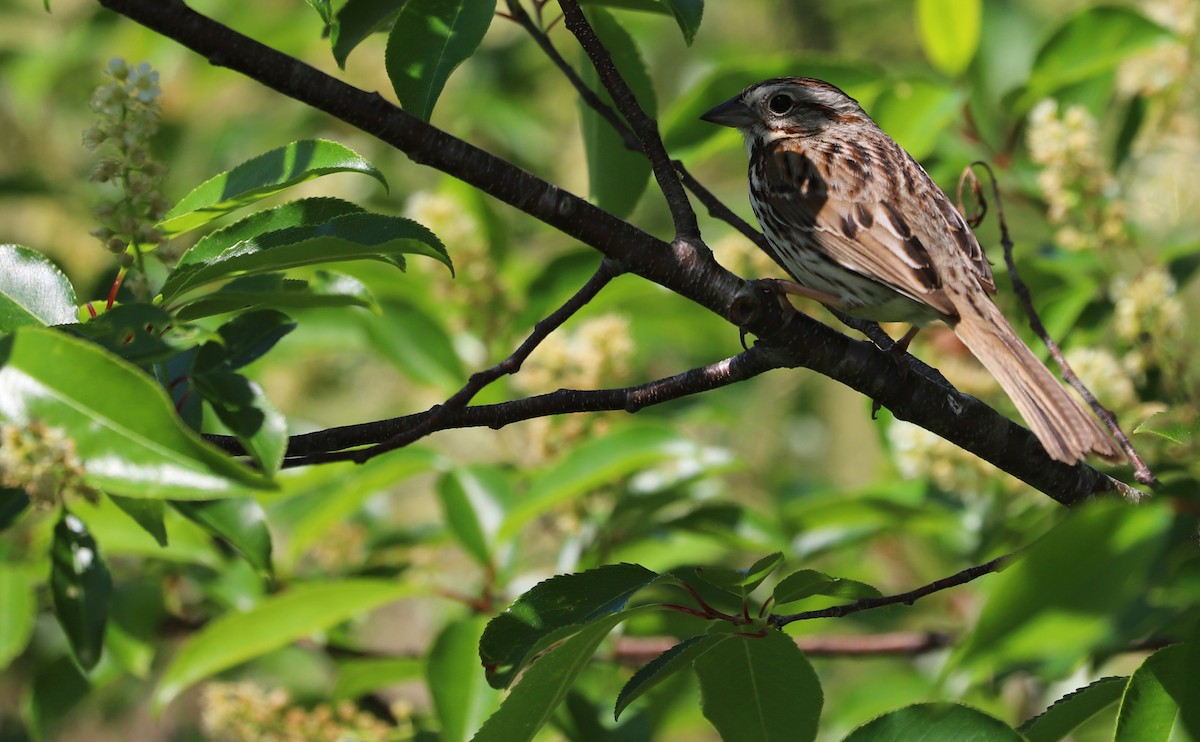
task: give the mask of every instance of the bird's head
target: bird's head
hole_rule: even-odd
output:
[[[832,125],[870,122],[869,118],[855,100],[833,85],[813,78],[792,77],[768,80],[748,87],[738,95],[710,110],[700,117],[704,121],[735,128],[742,132],[750,149],[780,138],[816,136]]]

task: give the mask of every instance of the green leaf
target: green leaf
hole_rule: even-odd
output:
[[[50,582],[56,617],[68,639],[73,655],[84,670],[90,670],[95,667],[101,656],[112,588],[112,580],[95,541],[81,520],[64,508],[54,530],[54,541],[51,548],[51,567]]]
[[[425,121],[429,121],[433,108],[450,74],[464,61],[474,54],[489,27],[496,8],[496,0],[407,0],[401,8],[389,35],[385,57],[386,69],[400,103],[406,111]]]
[[[331,695],[333,700],[355,699],[384,688],[420,678],[426,664],[418,657],[351,659],[337,664],[337,677]]]
[[[536,661],[522,676],[520,681],[504,701],[497,712],[491,716],[475,736],[473,742],[521,742],[533,739],[567,694],[576,679],[589,662],[599,645],[614,627],[639,609],[630,609],[602,617],[582,627],[560,645]]]
[[[524,527],[558,504],[575,498],[587,492],[676,455],[680,441],[679,435],[670,429],[651,426],[636,426],[617,430],[601,438],[590,440],[576,447],[550,469],[533,481],[528,492],[513,506],[498,535],[502,539],[514,536]]]
[[[955,660],[989,675],[1010,664],[1039,665],[1047,677],[1064,676],[1093,648],[1116,638],[1121,611],[1142,596],[1151,565],[1165,543],[1171,515],[1161,502],[1133,508],[1122,502],[1096,502],[1073,510],[1067,519],[1030,547],[1021,560],[991,579],[988,599],[974,630],[959,649]]]
[[[889,742],[893,740],[919,739],[923,742],[1022,742],[1022,736],[1005,723],[971,707],[951,702],[938,702],[913,705],[887,713],[854,730],[843,742]]]
[[[1031,742],[1056,742],[1064,738],[1081,725],[1119,700],[1123,694],[1128,681],[1127,677],[1106,677],[1096,681],[1059,699],[1041,714],[1026,721],[1017,729]]]
[[[27,509],[30,502],[29,498],[25,491],[21,489],[5,487],[0,487],[0,533],[14,524]]]
[[[95,318],[85,322],[64,327],[64,331],[87,340],[136,365],[143,366],[162,361],[196,346],[210,334],[204,329],[179,323],[162,308],[145,303],[138,302],[116,306]]]
[[[199,227],[219,217],[311,179],[332,173],[351,172],[364,174],[376,179],[387,189],[387,182],[380,171],[347,147],[332,141],[318,139],[297,141],[258,156],[212,178],[196,188],[177,203],[165,216],[158,226],[168,238]]]
[[[378,314],[381,310],[374,296],[364,283],[349,275],[333,271],[317,271],[310,279],[289,279],[282,273],[264,273],[237,278],[212,292],[181,302],[175,316],[181,320],[190,320],[229,312],[250,310],[261,307],[284,308],[306,308],[360,306]]]
[[[783,556],[781,552],[776,552],[760,559],[746,569],[738,570],[710,567],[698,567],[694,570],[697,576],[715,586],[722,589],[744,597],[748,595],[782,564]]]
[[[183,293],[212,282],[242,275],[275,272],[301,266],[347,260],[376,260],[392,264],[404,270],[404,254],[414,254],[432,257],[453,270],[450,260],[438,237],[421,225],[408,219],[369,213],[356,213],[341,216],[319,225],[304,225],[263,233],[218,251],[216,245],[210,245],[201,250],[202,242],[185,254],[162,288],[163,302],[173,302]]]
[[[619,693],[614,708],[614,720],[619,719],[620,715],[631,703],[662,682],[681,670],[692,665],[698,658],[716,644],[723,640],[722,635],[698,635],[687,638],[659,655],[635,672]]]
[[[327,27],[330,23],[332,15],[331,0],[305,0],[308,4],[319,16]]]
[[[922,46],[926,56],[935,68],[947,76],[958,77],[966,71],[978,49],[982,22],[982,0],[918,0],[916,7],[916,20]]]
[[[1140,424],[1133,430],[1133,434],[1150,434],[1179,445],[1187,445],[1200,434],[1200,423],[1189,424],[1185,423],[1161,423],[1154,420],[1154,416],[1152,416]]]
[[[68,279],[46,256],[30,248],[13,244],[0,244],[0,333],[8,333],[20,326],[70,324],[77,321],[75,292]]]
[[[82,520],[98,542],[104,544],[105,552],[111,559],[127,556],[160,561],[171,561],[181,564],[198,565],[210,570],[220,570],[224,562],[214,545],[209,534],[170,508],[164,509],[163,519],[168,541],[166,546],[162,545],[142,526],[138,524],[114,502],[110,495],[100,498],[95,504],[80,500],[74,504],[73,511]],[[161,502],[156,499],[147,502]]]
[[[497,534],[508,510],[514,500],[510,478],[500,469],[478,466],[458,467],[442,476],[438,486],[438,494],[441,501],[447,526],[458,541],[481,566],[493,565]]]
[[[938,82],[917,79],[898,82],[883,92],[872,106],[871,114],[881,127],[918,160],[928,157],[932,153],[947,127],[960,117],[965,96],[961,91]]]
[[[23,652],[33,632],[37,610],[33,580],[28,570],[9,562],[0,562],[0,645],[0,670],[7,668],[12,661]]]
[[[686,44],[691,47],[701,22],[704,8],[704,0],[663,0],[670,10],[683,34]]]
[[[168,538],[164,520],[164,508],[163,501],[140,498],[133,498],[116,495],[108,495],[110,501],[131,518],[147,533],[152,536],[159,545],[164,547],[168,546]]]
[[[880,597],[881,593],[875,587],[853,580],[832,577],[819,571],[806,569],[795,572],[780,581],[774,589],[773,596],[776,607],[801,600],[816,595],[821,595],[852,600]]]
[[[584,624],[589,624],[623,610],[634,594],[662,579],[661,575],[634,564],[616,564],[603,566],[580,573],[556,576],[540,583],[521,596],[504,613],[490,620],[480,642],[479,652],[492,687],[506,687],[537,650],[543,648],[556,638],[561,638]]]
[[[385,301],[382,316],[365,316],[360,314],[357,318],[374,348],[410,378],[419,383],[446,389],[457,389],[463,382],[465,372],[443,317],[427,312],[415,304],[399,300]]]
[[[224,540],[247,560],[262,575],[273,578],[272,553],[272,541],[262,506],[250,497],[209,501],[178,501],[170,503],[176,511],[214,535]]]
[[[338,10],[332,24],[330,37],[333,55],[341,69],[345,69],[346,60],[353,49],[373,33],[390,28],[394,23],[397,15],[405,4],[405,0],[349,0]]]
[[[180,421],[164,390],[140,370],[93,345],[49,329],[23,328],[0,343],[0,421],[25,426],[37,420],[51,427],[60,428],[73,439],[86,482],[101,491],[133,497],[193,499],[207,499],[245,494],[247,487],[260,488],[271,486],[264,478],[210,446]]]
[[[1159,650],[1145,660],[1129,679],[1118,712],[1114,742],[1166,742],[1173,737],[1172,733],[1181,708],[1195,704],[1200,697],[1200,682],[1196,678],[1196,668],[1188,663],[1188,648],[1186,644],[1176,644]]]
[[[1171,33],[1131,8],[1115,6],[1100,6],[1085,8],[1064,22],[1042,46],[1037,55],[1029,82],[1018,103],[1017,110],[1025,111],[1039,100],[1062,88],[1111,71],[1130,56],[1172,39]]]
[[[767,629],[764,636],[747,636],[725,634],[695,661],[695,669],[700,682],[702,711],[723,738],[743,740],[748,742],[773,740],[800,742],[814,739],[823,702],[823,693],[818,679],[810,664],[791,638],[778,630]]]
[[[273,476],[279,472],[284,457],[288,441],[286,420],[268,399],[260,386],[240,374],[224,371],[214,371],[192,376],[192,382],[195,388],[211,406],[222,423],[237,437],[261,470]]]
[[[580,100],[579,105],[583,137],[588,168],[589,194],[598,206],[620,217],[627,216],[637,204],[649,181],[650,173],[649,161],[643,153],[627,149],[622,139],[602,117]],[[631,35],[603,9],[593,7],[588,15],[594,29],[611,55],[615,66],[629,85],[642,108],[652,117],[656,115],[657,103],[652,83],[645,63]],[[583,79],[611,109],[613,103],[603,88],[592,64],[584,54],[581,62]]]
[[[197,682],[238,664],[287,645],[294,641],[322,631],[412,593],[412,586],[377,580],[346,580],[293,585],[286,591],[263,600],[246,613],[224,613],[186,640],[163,673],[154,696],[154,707],[160,711],[184,690]]]
[[[263,356],[281,339],[296,328],[296,323],[288,316],[278,311],[266,309],[238,315],[220,327],[218,331],[220,342],[206,343],[199,351],[194,363],[194,372],[200,374],[216,371],[232,371],[248,365]]]
[[[430,693],[437,718],[442,726],[441,739],[447,742],[467,742],[500,704],[501,696],[489,686],[480,666],[477,647],[486,623],[483,618],[471,618],[450,623],[438,634],[429,653],[427,676]]]

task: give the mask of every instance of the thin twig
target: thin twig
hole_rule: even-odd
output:
[[[677,175],[660,137],[656,121],[645,113],[633,92],[616,68],[611,56],[587,20],[577,0],[559,0],[567,27],[577,38],[594,66],[601,81],[618,110],[631,127],[641,145],[672,215],[677,240],[692,242],[699,240],[700,234],[696,215]]]
[[[534,330],[514,352],[502,361],[488,369],[473,374],[462,388],[443,403],[429,410],[429,414],[421,423],[391,437],[385,441],[369,448],[356,451],[351,459],[357,463],[363,463],[376,456],[408,445],[438,429],[439,425],[450,413],[464,408],[479,391],[504,375],[517,373],[524,362],[540,343],[595,297],[609,282],[621,272],[615,261],[605,257],[595,272],[579,290],[556,310],[535,325]]]
[[[772,615],[768,622],[777,627],[781,627],[795,621],[823,618],[838,618],[861,611],[898,604],[910,605],[919,599],[936,592],[967,583],[984,575],[998,571],[1005,567],[1015,556],[1016,552],[1000,556],[988,562],[965,569],[955,574],[908,592],[895,595],[863,599],[853,603],[834,606],[829,608],[786,615]]]
[[[1160,483],[1146,463],[1135,450],[1112,412],[1103,406],[1072,370],[1056,341],[1050,336],[1034,306],[1030,292],[1020,277],[1013,256],[1013,244],[1007,226],[997,180],[991,167],[986,162],[976,161],[964,172],[963,180],[969,175],[974,178],[974,167],[982,167],[990,178],[1000,232],[1000,239],[1007,268],[1015,291],[1021,302],[1033,331],[1040,337],[1059,366],[1065,379],[1081,396],[1106,426],[1134,466],[1134,478],[1141,483],[1155,488]]]
[[[955,644],[955,638],[949,634],[938,632],[890,632],[879,634],[847,635],[819,635],[799,636],[794,638],[796,645],[809,657],[835,657],[912,656],[942,649]],[[679,642],[678,638],[667,636],[620,636],[614,643],[610,658],[614,661],[625,666],[636,667],[646,664]]]

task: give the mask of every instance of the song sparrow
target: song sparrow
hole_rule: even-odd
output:
[[[1120,460],[1120,451],[1096,419],[1076,401],[1022,341],[988,295],[996,291],[989,263],[965,220],[919,164],[871,120],[855,100],[831,84],[811,78],[781,78],[758,83],[701,116],[706,121],[740,129],[749,152],[749,200],[767,239],[797,283],[784,290],[809,296],[855,316],[875,321],[908,321],[916,326],[943,319],[997,380],[1053,459],[1072,464],[1093,453],[1110,460]]]

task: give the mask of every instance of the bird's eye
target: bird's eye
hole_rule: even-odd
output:
[[[783,94],[777,94],[768,100],[768,106],[772,112],[778,115],[782,115],[788,113],[792,108],[794,104],[793,100],[789,95]]]

